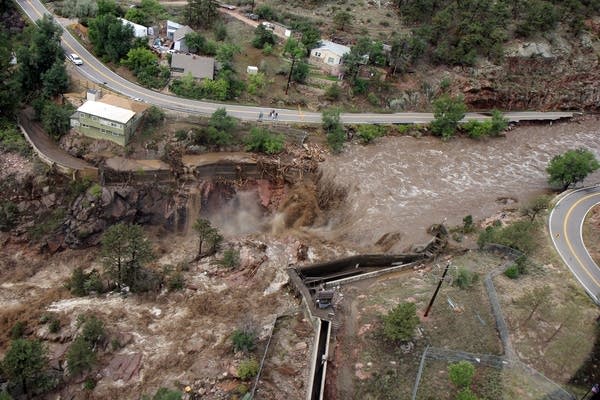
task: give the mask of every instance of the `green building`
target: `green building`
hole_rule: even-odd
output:
[[[98,139],[110,140],[124,147],[129,142],[141,120],[141,115],[136,114],[134,111],[104,103],[97,101],[87,100],[71,117],[71,127],[85,136]]]

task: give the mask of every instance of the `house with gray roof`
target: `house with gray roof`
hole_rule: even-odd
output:
[[[208,79],[212,80],[214,77],[215,62],[214,58],[187,54],[176,53],[172,55],[171,62],[171,70],[173,76],[182,76],[190,73],[195,79]]]
[[[190,27],[186,25],[178,29],[173,33],[173,49],[177,51],[184,52],[188,52],[189,48],[185,42],[185,36],[190,33],[192,33],[195,31]]]
[[[350,52],[350,48],[346,46],[326,40],[322,40],[317,47],[311,50],[309,61],[310,63],[319,67],[324,71],[333,76],[338,76],[342,71],[342,60],[344,55]]]

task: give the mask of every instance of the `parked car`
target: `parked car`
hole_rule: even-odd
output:
[[[253,20],[257,21],[259,18],[260,17],[256,14],[250,13],[246,13],[245,16],[250,19]]]
[[[68,58],[73,64],[78,65],[83,65],[83,61],[77,54],[73,53],[72,53],[68,55]]]

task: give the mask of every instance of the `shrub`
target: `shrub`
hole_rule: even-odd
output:
[[[371,105],[375,106],[379,106],[380,104],[380,100],[378,96],[374,93],[373,92],[369,92],[367,96],[367,99]]]
[[[249,359],[241,361],[241,362],[237,369],[238,375],[240,379],[244,380],[249,379],[256,376],[258,372],[259,366],[258,362],[254,359]]]
[[[492,119],[484,121],[470,121],[462,125],[462,127],[467,133],[471,138],[479,138],[485,136],[498,136],[505,130],[508,125],[508,120],[504,118],[501,112],[494,110],[492,113]]]
[[[13,202],[9,201],[4,201],[0,203],[0,231],[8,231],[14,227],[17,223],[19,216],[19,212],[17,206]]]
[[[181,400],[181,399],[183,395],[182,393],[176,390],[172,390],[163,387],[159,388],[152,398],[152,400]]]
[[[228,35],[226,26],[221,22],[218,23],[214,25],[214,31],[215,39],[218,41],[224,41],[227,37]]]
[[[463,225],[462,230],[465,234],[473,232],[475,228],[472,215],[468,215],[463,218]]]
[[[248,151],[256,152],[260,152],[268,154],[275,154],[281,152],[284,147],[284,139],[283,135],[270,133],[267,129],[256,127],[251,129],[250,133],[246,139],[246,147]]]
[[[476,395],[468,388],[464,388],[457,394],[456,399],[457,400],[476,400],[478,399]]]
[[[275,10],[270,6],[266,4],[261,4],[261,5],[255,8],[255,13],[262,19],[273,21],[277,21],[277,16]]]
[[[252,41],[252,45],[256,48],[263,49],[266,44],[275,45],[276,42],[274,34],[269,30],[264,27],[261,23],[255,30],[255,36]]]
[[[232,340],[235,352],[242,351],[246,353],[252,351],[256,347],[255,343],[256,337],[254,332],[248,330],[236,329],[232,336]]]
[[[94,346],[104,340],[106,334],[104,328],[104,323],[94,315],[92,315],[84,319],[82,331],[82,338],[88,343],[92,346]]]
[[[336,84],[331,85],[325,90],[324,97],[328,100],[332,101],[336,101],[340,99],[341,95],[341,90],[340,86],[336,83]]]
[[[85,379],[83,387],[84,387],[84,389],[89,391],[93,390],[96,386],[96,382],[93,378],[89,377]]]
[[[521,220],[505,227],[497,226],[489,226],[480,234],[477,242],[480,248],[489,243],[496,243],[516,249],[526,254],[530,253],[535,249],[536,245],[534,238],[535,223],[527,220]]]
[[[87,296],[91,291],[99,292],[103,292],[103,284],[97,271],[93,270],[89,273],[85,273],[81,267],[77,267],[72,274],[65,286],[70,290],[71,294],[78,296]]]
[[[327,133],[327,142],[333,152],[337,153],[341,152],[344,143],[346,139],[346,134],[343,128],[340,126],[332,130]]]
[[[24,336],[26,327],[26,323],[22,321],[18,321],[11,327],[10,338],[14,340],[22,338]]]
[[[239,251],[230,247],[223,252],[223,257],[218,262],[218,264],[226,268],[233,269],[238,267],[240,263]]]
[[[248,76],[248,80],[247,89],[248,93],[253,95],[257,94],[261,94],[264,89],[266,85],[266,78],[264,73],[260,72],[259,73]]]
[[[477,273],[471,271],[463,267],[457,269],[454,277],[453,284],[461,289],[466,289],[472,287],[473,284],[478,281],[479,277]]]
[[[308,78],[309,70],[310,70],[309,65],[305,62],[299,60],[296,64],[292,72],[292,80],[295,82],[301,83],[305,83],[307,76]]]
[[[435,118],[431,124],[431,129],[433,134],[440,136],[445,139],[451,138],[455,132],[459,122],[465,115],[467,108],[464,102],[464,98],[460,96],[455,98],[445,95],[443,95],[434,101],[433,105]]]
[[[182,130],[177,130],[175,133],[175,137],[177,140],[178,141],[184,141],[188,139],[188,134],[186,130],[180,129]]]
[[[511,279],[517,279],[519,276],[518,267],[517,269],[516,265],[511,265],[505,270],[504,275]]]
[[[4,126],[0,121],[0,149],[9,152],[14,152],[22,155],[27,156],[31,154],[31,149],[28,143],[24,137],[17,129],[14,125],[8,123]]]
[[[52,333],[57,333],[59,332],[61,327],[60,320],[56,318],[54,318],[50,321],[49,328],[49,332]]]
[[[146,120],[148,124],[152,125],[156,125],[162,122],[165,118],[165,113],[159,108],[153,105],[146,112]]]
[[[167,281],[167,287],[170,291],[174,291],[183,289],[184,285],[184,280],[183,275],[181,272],[177,271],[170,275]]]
[[[405,341],[410,339],[413,337],[414,331],[419,322],[419,320],[416,314],[416,304],[409,302],[404,302],[399,304],[391,310],[383,318],[384,327],[383,332],[387,339]]]
[[[77,375],[91,369],[96,362],[96,355],[91,346],[81,335],[74,340],[66,354],[67,365],[67,369],[70,375]]]
[[[474,365],[467,361],[460,361],[449,365],[448,370],[449,377],[451,382],[455,385],[460,388],[467,388],[471,385],[475,370]]]
[[[265,44],[262,51],[264,56],[269,56],[273,54],[273,45],[272,45],[268,43],[266,44]]]
[[[367,144],[379,137],[383,135],[383,128],[379,126],[375,125],[365,125],[367,124],[358,126],[358,135],[361,139],[363,143]]]
[[[89,189],[89,193],[93,196],[97,198],[98,198],[101,196],[102,192],[102,186],[96,183],[94,183]]]

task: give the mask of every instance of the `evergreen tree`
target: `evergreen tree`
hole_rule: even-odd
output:
[[[189,0],[185,12],[185,18],[188,24],[195,27],[204,28],[209,28],[217,19],[219,15],[217,10],[218,6],[217,2],[214,0]]]

